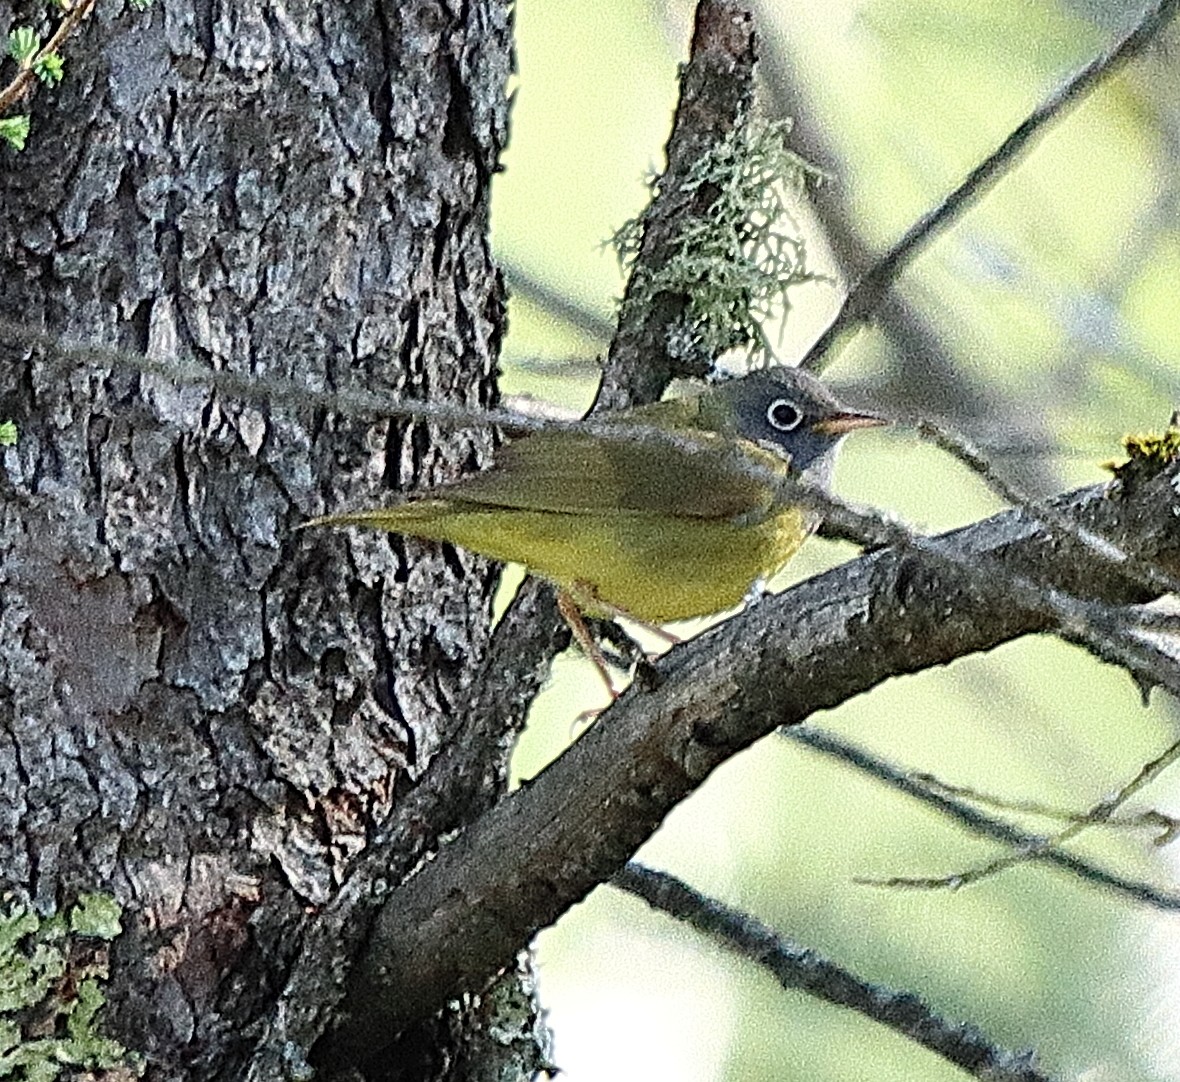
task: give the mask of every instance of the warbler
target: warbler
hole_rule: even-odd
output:
[[[853,430],[886,423],[879,415],[845,407],[819,380],[795,368],[777,367],[715,385],[695,395],[593,417],[596,428],[542,430],[506,443],[489,469],[388,506],[315,518],[306,525],[362,526],[455,544],[494,559],[516,563],[557,585],[563,612],[574,626],[579,613],[613,618],[622,615],[651,626],[720,612],[738,606],[754,587],[781,569],[818,525],[819,515],[793,501],[784,479],[792,473],[826,488],[842,438]],[[584,625],[574,632],[586,646]]]

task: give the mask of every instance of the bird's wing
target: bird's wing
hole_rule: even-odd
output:
[[[785,461],[748,441],[700,431],[677,429],[674,441],[627,433],[625,425],[619,424],[618,438],[567,431],[541,432],[504,446],[491,469],[458,482],[436,495],[475,504],[560,513],[644,513],[662,516],[711,519],[760,518],[775,502],[776,478],[785,473]]]

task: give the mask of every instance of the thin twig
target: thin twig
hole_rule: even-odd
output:
[[[1085,815],[1054,835],[1034,839],[1028,844],[1017,847],[1014,852],[969,869],[942,877],[893,877],[881,880],[865,879],[857,880],[868,885],[928,890],[955,889],[981,881],[1008,869],[1041,857],[1061,848],[1091,826],[1107,822],[1112,814],[1136,793],[1180,758],[1180,741],[1170,746],[1161,756],[1145,765],[1136,776],[1113,796],[1095,806]]]
[[[36,78],[35,69],[37,64],[52,53],[57,52],[77,26],[88,16],[95,5],[96,0],[80,0],[64,16],[56,31],[49,41],[26,66],[22,68],[6,87],[0,90],[0,115],[29,93]]]
[[[1059,822],[1072,823],[1080,822],[1131,831],[1150,830],[1156,834],[1151,843],[1156,846],[1169,845],[1180,832],[1180,820],[1153,808],[1132,814],[1104,814],[1100,820],[1095,818],[1094,809],[1078,812],[1034,800],[1009,798],[983,792],[975,787],[951,784],[929,773],[915,772],[910,775],[914,781],[938,793],[967,800],[974,804],[1009,813],[1034,816]]]
[[[972,573],[979,585],[1007,596],[1014,603],[1042,615],[1050,622],[1050,629],[1065,640],[1081,645],[1100,659],[1125,667],[1143,687],[1163,686],[1180,698],[1180,661],[1147,640],[1131,637],[1138,629],[1136,621],[1123,609],[1096,602],[1086,601],[1057,588],[1008,572],[993,574],[986,563],[941,546],[890,517],[866,508],[856,508],[797,477],[780,482],[793,490],[793,500],[822,514],[829,534],[846,537],[862,545],[878,547],[889,545],[919,553],[937,563]]]
[[[927,1048],[973,1076],[991,1082],[1047,1082],[1051,1077],[1036,1067],[1032,1052],[1012,1052],[996,1045],[974,1026],[947,1020],[912,993],[870,983],[814,951],[780,935],[755,918],[691,888],[677,877],[631,861],[609,881],[617,888],[641,898],[652,907],[701,932],[725,948],[770,971],[784,988],[801,990],[828,1003],[849,1008]]]
[[[913,223],[903,235],[849,290],[835,319],[810,349],[800,365],[806,370],[820,371],[826,366],[828,354],[836,340],[847,330],[869,321],[889,289],[911,262],[915,254],[955,220],[1010,169],[1031,147],[1033,139],[1083,98],[1086,93],[1144,50],[1176,14],[1180,0],[1160,0],[1116,46],[1091,62],[1043,102],[939,204]]]
[[[778,730],[781,736],[845,763],[905,794],[939,810],[974,833],[1000,842],[1011,848],[1028,854],[1027,859],[1038,860],[1070,873],[1082,880],[1123,896],[1137,903],[1168,912],[1180,912],[1180,894],[1160,889],[1145,883],[1120,876],[1055,847],[1044,847],[1044,838],[982,812],[964,801],[952,798],[883,760],[833,735],[809,726],[797,726]]]
[[[405,401],[386,394],[353,388],[319,389],[298,384],[291,380],[222,368],[216,369],[174,358],[162,360],[121,349],[64,340],[59,336],[0,316],[0,337],[39,350],[45,363],[62,367],[96,366],[131,372],[163,380],[179,387],[207,387],[220,394],[245,401],[327,412],[369,421],[384,417],[402,417],[435,423],[447,427],[503,427],[524,432],[563,426],[563,422],[505,410],[466,407],[451,403],[419,400]]]
[[[1103,559],[1122,568],[1129,578],[1162,593],[1180,593],[1180,579],[1135,558],[1124,549],[1082,527],[1057,511],[1048,503],[1032,498],[999,474],[981,451],[969,440],[948,428],[929,421],[920,421],[914,426],[919,435],[951,455],[978,475],[996,495],[1054,529],[1067,533]]]
[[[430,422],[445,428],[500,428],[514,435],[550,431],[576,432],[619,441],[665,446],[691,452],[702,450],[701,441],[686,430],[677,431],[640,423],[622,423],[607,416],[574,420],[544,416],[505,409],[470,407],[448,402],[400,399],[387,394],[351,388],[321,390],[300,385],[288,379],[207,367],[174,359],[165,361],[114,348],[62,341],[58,336],[0,317],[0,336],[40,350],[46,362],[63,366],[89,365],[133,372],[167,381],[178,387],[206,387],[226,397],[300,409],[316,410],[369,421],[391,417]],[[735,458],[733,469],[753,480],[775,483],[779,475],[753,460],[745,463]]]

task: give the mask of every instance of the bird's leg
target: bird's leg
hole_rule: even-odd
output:
[[[625,618],[653,636],[661,640],[670,646],[678,645],[686,641],[681,637],[669,631],[659,625],[640,620],[623,609],[612,609],[613,614],[618,617]]]
[[[644,651],[641,646],[619,621],[627,620],[671,645],[677,645],[684,640],[659,626],[637,618],[626,609],[602,600],[591,582],[577,581],[564,590],[568,597],[570,606],[576,610],[579,620],[585,610],[596,611],[605,615],[614,629],[625,639],[630,649],[634,685],[643,691],[652,691],[661,684],[662,680],[654,666],[660,655]],[[618,698],[606,674],[603,653],[595,642],[593,654],[588,646],[584,648],[593,661],[597,654],[596,666],[611,691],[612,699]],[[590,638],[589,629],[582,620],[584,633]],[[579,643],[584,642],[575,628]],[[604,638],[608,638],[608,632],[603,632]],[[617,646],[617,639],[611,643]]]
[[[569,627],[576,642],[592,663],[607,688],[612,700],[616,700],[620,694],[614,687],[605,657],[589,631],[579,606],[573,595],[565,589],[559,588],[556,595],[558,610]]]
[[[611,620],[625,619],[671,646],[678,645],[684,641],[681,637],[669,632],[659,625],[650,623],[635,616],[626,609],[603,600],[597,596],[597,592],[591,584],[579,582],[573,586],[580,606],[599,610],[609,616]]]

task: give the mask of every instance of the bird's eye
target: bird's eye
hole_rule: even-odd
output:
[[[767,411],[767,419],[772,426],[781,431],[792,431],[801,423],[802,414],[799,408],[792,402],[786,399],[777,399],[769,407]]]

